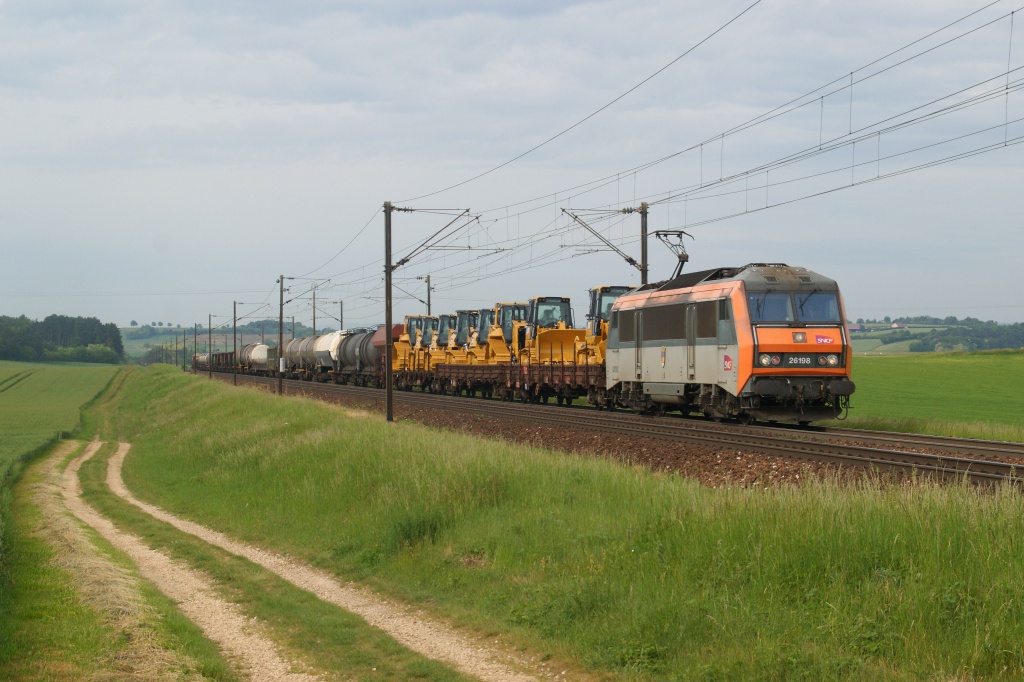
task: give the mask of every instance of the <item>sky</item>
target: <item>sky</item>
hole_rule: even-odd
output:
[[[395,315],[425,312],[427,274],[434,314],[545,295],[571,296],[581,326],[591,286],[640,283],[638,271],[562,210],[576,214],[627,256],[640,260],[639,216],[621,211],[648,202],[650,281],[670,278],[677,260],[653,232],[684,229],[689,271],[770,261],[806,267],[839,282],[850,319],[926,315],[1024,322],[1021,262],[1024,245],[1024,97],[1024,4],[953,1],[611,1],[260,2],[0,0],[0,315],[82,315],[117,323],[230,324],[234,301],[242,318],[278,317],[278,276],[287,276],[284,315],[311,324],[316,290],[318,326],[357,327],[383,323],[384,201],[415,211],[393,213],[393,261],[413,255],[395,271]]]

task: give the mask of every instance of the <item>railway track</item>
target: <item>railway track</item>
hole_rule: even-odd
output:
[[[456,409],[461,413],[478,415],[496,419],[514,419],[536,425],[582,429],[614,435],[753,452],[839,466],[849,466],[901,475],[929,476],[944,480],[967,480],[976,484],[991,484],[1003,481],[1024,482],[1024,444],[848,429],[820,428],[753,427],[707,422],[702,420],[649,417],[621,412],[605,412],[582,407],[556,407],[447,396],[425,393],[395,391],[395,404],[428,409]],[[386,396],[380,389],[284,380],[285,394],[330,395],[383,403]],[[270,385],[276,390],[276,379],[238,375],[238,382]],[[217,377],[228,381],[232,375],[224,374]]]

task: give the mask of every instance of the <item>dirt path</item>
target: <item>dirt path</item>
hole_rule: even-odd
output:
[[[218,644],[229,658],[254,680],[269,680],[285,682],[312,682],[321,678],[291,670],[296,665],[283,659],[270,639],[258,633],[250,620],[243,616],[238,607],[219,598],[208,578],[159,552],[150,549],[137,537],[121,531],[83,502],[78,474],[81,464],[93,456],[102,444],[95,440],[65,470],[61,478],[61,487],[66,507],[78,518],[93,528],[112,545],[129,556],[143,576],[151,581],[165,594],[177,603],[181,611],[202,629],[206,636]],[[118,452],[122,460],[128,446],[122,445]]]
[[[32,497],[39,509],[42,521],[37,533],[53,548],[55,563],[72,577],[74,587],[84,603],[102,615],[105,623],[125,644],[114,655],[94,661],[98,673],[88,679],[111,679],[156,682],[166,680],[194,680],[202,676],[184,673],[189,667],[185,658],[160,646],[157,635],[151,623],[155,615],[141,594],[137,579],[126,569],[103,556],[87,535],[84,526],[69,515],[62,494],[62,475],[58,464],[80,447],[81,442],[67,441],[47,460],[39,464],[40,481],[30,486]],[[41,675],[48,670],[42,661]]]
[[[339,583],[335,577],[291,559],[234,540],[221,533],[175,516],[159,508],[136,499],[124,485],[121,474],[122,465],[131,445],[122,443],[109,462],[106,482],[113,492],[152,516],[204,541],[247,559],[325,601],[336,605],[361,617],[370,624],[381,629],[403,645],[429,658],[448,664],[464,673],[488,682],[528,682],[543,679],[556,679],[562,676],[544,673],[527,674],[517,670],[541,667],[529,663],[511,651],[453,629],[409,608],[388,601],[366,590]]]

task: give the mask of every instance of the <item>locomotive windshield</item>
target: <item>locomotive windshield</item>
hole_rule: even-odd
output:
[[[796,294],[797,310],[798,318],[804,322],[817,322],[840,323],[841,319],[837,296],[833,293],[827,292],[812,292],[808,294]]]
[[[840,323],[841,319],[837,295],[833,292],[812,291],[808,293],[796,292],[765,292],[748,292],[748,305],[750,318],[753,323],[789,323],[793,322],[810,323]]]
[[[795,321],[792,298],[790,292],[766,292],[753,292],[748,294],[748,304],[750,317],[752,322],[791,322]]]

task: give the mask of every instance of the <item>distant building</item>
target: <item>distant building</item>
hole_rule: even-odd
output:
[[[859,332],[866,331],[866,326],[862,324],[858,324],[849,324],[848,327],[851,332]]]
[[[903,323],[893,323],[890,328],[897,329],[904,329],[908,328],[908,325]]]

